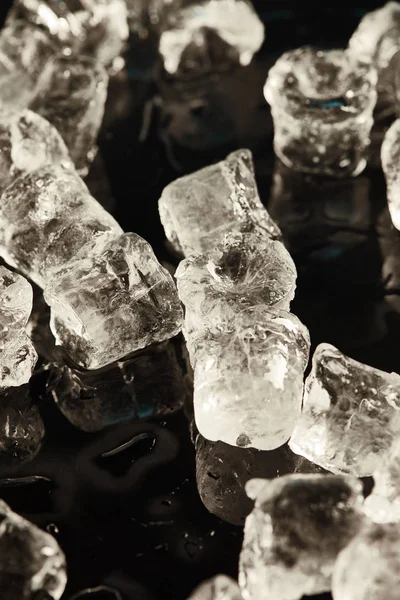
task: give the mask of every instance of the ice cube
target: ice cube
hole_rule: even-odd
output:
[[[67,146],[71,157],[77,169],[84,172],[88,165],[95,156],[95,144],[102,121],[107,94],[108,76],[107,71],[99,64],[95,63],[91,60],[83,58],[59,56],[49,62],[38,84],[38,92],[29,107],[45,118],[58,130]]]
[[[394,373],[387,373],[351,359],[329,344],[320,344],[314,354],[311,374],[306,379],[303,411],[289,444],[292,450],[326,469],[336,473],[349,473],[360,477],[372,475],[400,430],[400,376]]]
[[[367,13],[361,20],[357,28],[350,39],[349,44],[349,52],[361,60],[374,65],[379,69],[387,67],[395,53],[400,50],[400,3],[392,1],[386,3],[384,6]]]
[[[204,582],[199,586],[195,590],[187,600],[242,600],[240,589],[236,581],[225,575],[218,575]]]
[[[175,274],[180,298],[186,309],[185,328],[188,333],[195,329],[210,325],[216,326],[230,314],[233,316],[244,309],[258,304],[288,310],[294,297],[295,285],[297,273],[295,265],[290,255],[282,243],[253,233],[243,233],[234,231],[224,236],[221,243],[213,250],[205,254],[198,254],[190,256],[181,262]]]
[[[73,166],[66,146],[56,129],[45,119],[29,110],[8,114],[0,113],[0,172],[1,176],[0,193],[15,179],[22,174],[29,173],[47,165],[61,165],[67,169]]]
[[[12,19],[0,30],[0,81],[1,87],[0,96],[1,110],[6,111],[14,111],[26,108],[36,92],[37,81],[48,60],[53,56],[57,49],[44,31],[26,22]]]
[[[53,332],[75,363],[85,368],[94,369],[102,367],[154,342],[166,340],[180,332],[182,321],[182,310],[172,277],[158,262],[150,245],[137,234],[127,233],[110,242],[99,254],[89,254],[57,271],[46,283],[45,298],[52,311],[51,324]]]
[[[400,524],[375,524],[371,523],[362,530],[340,554],[334,568],[332,591],[334,600],[398,600],[400,583]]]
[[[368,149],[370,142],[370,132],[373,122],[372,116],[377,97],[376,89],[377,73],[370,65],[355,60],[346,51],[340,50],[323,51],[312,47],[307,46],[284,53],[270,70],[264,89],[264,95],[271,107],[275,130],[274,137],[274,147],[276,155],[290,168],[300,171],[325,174],[336,177],[354,176],[360,173],[366,166]]]
[[[12,23],[16,21],[28,21],[45,30],[65,53],[91,57],[103,64],[108,66],[120,55],[129,36],[127,7],[124,0],[66,0],[62,2],[55,0],[17,0],[14,8],[10,14],[7,22]]]
[[[273,239],[281,239],[281,232],[272,220],[260,200],[254,175],[254,170],[251,151],[245,149],[231,153],[225,160],[180,178],[170,184],[165,188],[159,201],[160,216],[167,238],[177,251],[187,255],[211,251],[219,243],[226,232],[231,231],[256,230],[266,237]]]
[[[17,267],[43,288],[52,272],[81,257],[85,258],[89,253],[101,251],[108,241],[124,233],[112,216],[104,210],[90,194],[85,184],[74,170],[64,169],[57,166],[49,166],[34,171],[15,180],[3,193],[0,199],[0,252],[7,262]]]
[[[64,592],[66,581],[66,567],[64,554],[55,539],[49,534],[43,531],[11,510],[6,503],[0,500],[0,597],[4,600],[30,600],[43,594],[47,594],[55,600],[59,600]]]
[[[364,505],[364,511],[371,520],[379,523],[396,522],[400,522],[400,438],[396,437],[392,445],[373,474],[375,484],[372,492],[366,499]]]
[[[246,489],[249,496],[255,500],[254,509],[246,520],[239,570],[239,582],[244,600],[258,600],[262,598],[270,598],[274,600],[298,600],[304,595],[311,595],[330,590],[332,573],[337,556],[358,532],[364,521],[362,511],[362,484],[355,477],[313,474],[315,475],[287,475],[274,480],[254,479],[248,482]]]
[[[217,326],[198,330],[186,336],[191,361],[194,368],[194,404],[196,424],[200,433],[210,441],[218,440],[241,447],[252,447],[262,450],[272,450],[284,444],[289,438],[300,415],[303,386],[303,375],[307,364],[310,343],[308,331],[300,321],[289,312],[273,310],[261,305],[241,311],[233,318],[222,320]],[[221,303],[221,314],[225,307]]]
[[[183,55],[189,47],[200,47],[205,55],[212,54],[208,48],[208,39],[207,32],[212,32],[227,45],[227,52],[231,49],[231,54],[243,65],[248,65],[251,61],[253,56],[260,48],[264,40],[264,26],[249,0],[200,0],[170,11],[162,31],[159,46],[159,50],[163,60],[166,71],[171,74],[175,74],[179,69]]]
[[[381,150],[381,161],[386,180],[388,205],[392,221],[396,229],[400,230],[400,140],[400,119],[397,119],[390,127],[385,135]]]
[[[0,348],[1,346],[1,340],[9,335],[18,333],[26,327],[32,310],[33,296],[32,288],[28,281],[23,277],[11,271],[4,266],[0,266]]]
[[[21,386],[29,381],[37,360],[37,354],[25,330],[26,325],[32,308],[32,289],[29,283],[20,275],[14,273],[0,265],[0,390],[13,386]]]

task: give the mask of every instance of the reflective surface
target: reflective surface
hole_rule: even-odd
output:
[[[0,495],[13,509],[55,535],[67,555],[69,580],[64,599],[83,598],[102,600],[184,600],[199,582],[220,572],[236,577],[243,530],[240,525],[252,506],[242,492],[248,477],[319,470],[285,448],[269,453],[256,453],[197,440],[196,449],[191,440],[196,438],[190,403],[190,382],[185,351],[180,337],[164,346],[143,351],[129,363],[128,372],[116,367],[95,375],[76,375],[72,394],[62,395],[59,386],[66,383],[66,372],[56,366],[64,361],[52,346],[42,309],[32,328],[41,359],[31,385],[30,396],[36,420],[44,423],[45,433],[39,453],[31,461],[1,460]],[[261,91],[269,68],[282,51],[306,43],[345,44],[362,12],[336,13],[334,8],[294,10],[288,3],[275,2],[269,12],[261,11],[268,35],[263,49],[249,67],[230,68],[215,75],[202,73],[201,77],[175,80],[162,74],[155,62],[154,33],[145,38],[134,37],[127,59],[127,70],[112,78],[98,155],[87,180],[93,194],[117,219],[124,229],[137,232],[151,242],[159,259],[174,269],[179,261],[166,247],[156,204],[164,186],[176,177],[221,158],[238,147],[252,148],[261,197],[280,225],[299,272],[298,287],[292,311],[310,328],[313,349],[319,342],[330,342],[352,357],[382,369],[400,372],[400,360],[397,348],[400,330],[400,241],[388,218],[383,174],[370,166],[360,177],[339,182],[293,174],[275,160],[272,150],[272,121]],[[38,448],[36,444],[20,454],[29,459]]]

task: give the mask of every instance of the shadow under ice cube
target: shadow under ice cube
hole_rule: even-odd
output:
[[[100,368],[154,342],[166,340],[180,332],[183,314],[172,277],[158,262],[150,245],[137,234],[127,233],[112,241],[99,253],[67,265],[52,276],[45,289],[45,298],[52,311],[51,326],[57,340],[61,342],[67,354],[80,366],[90,369]]]

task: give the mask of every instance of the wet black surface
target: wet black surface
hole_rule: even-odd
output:
[[[14,447],[11,458],[0,462],[0,495],[12,508],[56,536],[67,556],[69,580],[64,599],[183,600],[200,581],[220,572],[237,577],[237,562],[241,544],[243,519],[251,507],[242,490],[245,479],[314,468],[285,448],[266,454],[197,441],[197,460],[190,433],[190,378],[186,373],[185,354],[181,339],[162,347],[145,351],[133,359],[133,378],[117,370],[99,373],[99,379],[84,376],[73,396],[65,398],[65,373],[45,365],[54,356],[42,324],[36,329],[35,338],[42,355],[38,372],[32,380],[28,417],[37,406],[46,430],[42,446],[35,459],[22,463],[27,454]],[[365,8],[379,6],[365,1],[361,8],[338,12],[333,7],[309,8],[302,3],[258,2],[267,32],[265,47],[249,68],[231,68],[213,75],[178,81],[163,77],[154,61],[155,54],[151,38],[133,41],[126,70],[112,79],[104,124],[99,141],[100,151],[87,180],[96,198],[112,212],[124,228],[139,233],[152,244],[160,260],[176,265],[176,258],[167,251],[156,205],[163,186],[178,176],[216,160],[237,147],[252,148],[261,197],[280,224],[299,271],[298,290],[292,309],[310,329],[313,347],[322,341],[333,343],[354,358],[386,370],[399,372],[400,293],[399,237],[390,224],[386,208],[384,179],[380,171],[370,168],[355,179],[341,182],[292,174],[274,160],[272,149],[272,121],[261,91],[269,67],[283,50],[309,42],[331,47],[345,43]],[[196,488],[196,465],[201,496],[211,511],[235,524],[228,524],[206,510]],[[91,593],[74,596],[86,588],[93,588]],[[4,404],[0,418],[9,410]]]

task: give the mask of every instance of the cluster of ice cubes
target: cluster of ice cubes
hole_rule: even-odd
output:
[[[90,194],[85,184],[72,166],[67,150],[59,134],[47,121],[28,110],[4,123],[4,164],[0,163],[7,185],[0,198],[0,253],[7,262],[21,271],[44,289],[45,298],[52,310],[51,324],[53,332],[75,364],[91,369],[102,367],[154,342],[173,337],[181,328],[182,310],[172,278],[157,260],[149,244],[138,235],[124,232],[112,216],[104,210]]]
[[[254,9],[250,0],[195,0],[187,2],[173,2],[162,23],[159,50],[166,71],[172,75],[182,72],[203,69],[208,66],[218,70],[226,63],[231,64],[235,62],[244,66],[250,63],[254,54],[258,51],[264,40],[264,26]]]
[[[85,174],[88,165],[95,155],[95,143],[104,112],[108,81],[107,67],[119,57],[128,36],[127,9],[124,0],[94,0],[59,2],[55,0],[16,0],[0,33],[0,98],[2,111],[10,114],[28,107],[42,115],[57,128],[68,148],[78,170]]]
[[[296,317],[289,312],[297,275],[295,265],[281,241],[281,233],[262,204],[258,194],[250,150],[239,150],[229,155],[225,160],[174,181],[164,191],[159,202],[160,214],[168,239],[176,251],[186,254],[176,272],[179,296],[185,307],[184,332],[194,373],[194,405],[196,426],[207,440],[221,440],[232,445],[270,450],[278,447],[288,440],[300,413],[304,371],[308,362],[309,342],[308,331]]]

